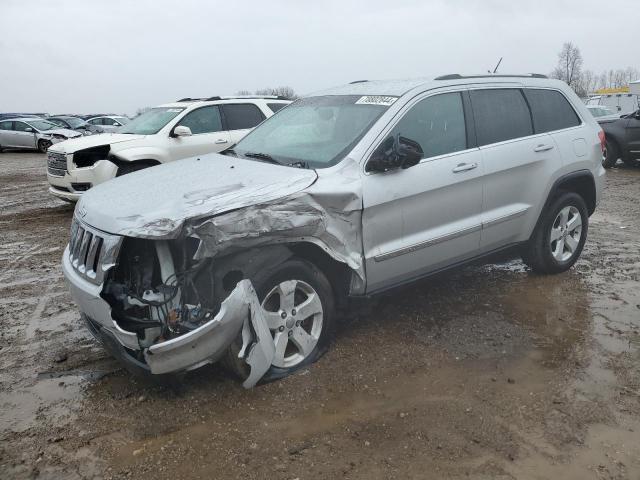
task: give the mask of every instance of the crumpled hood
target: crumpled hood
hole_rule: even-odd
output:
[[[76,207],[76,216],[95,228],[111,233],[142,238],[176,238],[181,233],[184,221],[208,217],[247,206],[272,201],[303,190],[315,182],[317,176],[316,171],[282,166],[217,154],[208,154],[200,157],[181,160],[157,166],[108,181],[91,189],[83,194]]]
[[[61,128],[57,129],[53,129],[47,130],[41,133],[48,135],[62,135],[68,138],[72,138],[82,136],[82,134],[81,133],[74,130],[64,128]]]
[[[115,133],[94,134],[86,137],[78,132],[73,131],[74,135],[80,135],[76,138],[61,142],[52,147],[52,151],[63,153],[71,153],[88,148],[106,145],[112,145],[118,143],[134,141],[146,137],[142,135],[121,134]]]

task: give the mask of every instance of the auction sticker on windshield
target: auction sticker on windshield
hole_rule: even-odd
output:
[[[377,105],[390,106],[396,101],[398,97],[390,96],[380,96],[374,95],[376,96],[364,96],[355,102],[355,104],[373,105]]]

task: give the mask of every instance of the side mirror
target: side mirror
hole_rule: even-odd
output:
[[[30,127],[28,127],[23,131],[30,133],[35,133],[34,129]]]
[[[192,135],[191,129],[188,127],[180,125],[179,125],[174,128],[172,136],[177,137],[187,137]]]
[[[423,157],[423,151],[419,143],[415,141],[397,134],[396,136],[389,137],[375,150],[366,166],[366,171],[377,172],[385,172],[391,170],[400,168],[405,169],[418,164]]]

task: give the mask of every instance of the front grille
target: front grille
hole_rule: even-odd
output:
[[[67,159],[65,154],[56,152],[48,152],[47,156],[48,160],[48,171],[50,175],[59,176],[64,176],[67,169]]]
[[[69,246],[69,259],[74,270],[89,281],[96,284],[101,284],[103,280],[104,274],[110,267],[114,265],[122,238],[122,237],[104,233],[80,223],[75,217],[71,227],[71,232]]]

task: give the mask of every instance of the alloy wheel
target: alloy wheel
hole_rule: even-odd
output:
[[[273,337],[275,348],[275,354],[272,364],[277,367],[284,368],[290,368],[299,364],[309,356],[316,346],[322,332],[323,322],[323,307],[319,296],[312,286],[305,282],[298,280],[288,280],[278,284],[266,295],[262,303],[264,314]]]
[[[582,219],[579,210],[573,206],[566,206],[560,210],[552,225],[549,243],[553,257],[559,262],[565,262],[571,259],[577,250],[581,239],[582,231]]]

